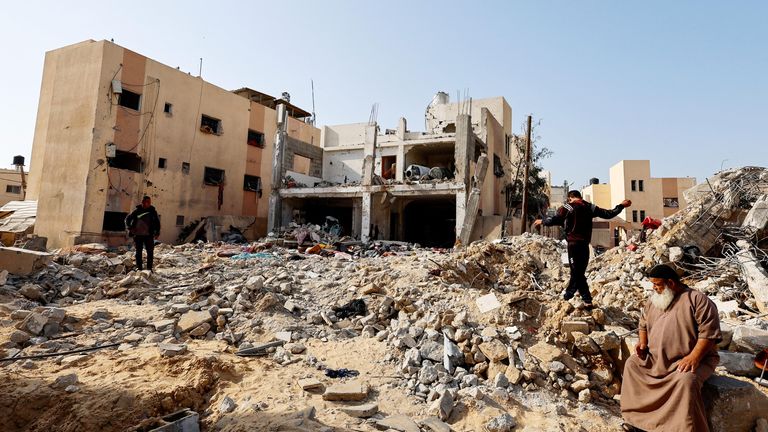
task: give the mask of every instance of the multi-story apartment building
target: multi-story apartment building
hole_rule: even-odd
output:
[[[266,235],[268,218],[268,196],[272,186],[271,176],[277,127],[277,106],[283,105],[287,113],[287,150],[298,156],[319,150],[321,132],[311,124],[311,114],[293,105],[285,98],[280,99],[246,88],[234,91],[227,91],[190,74],[165,65],[108,41],[89,40],[46,53],[32,154],[27,200],[38,200],[36,234],[47,237],[49,248],[94,241],[121,243],[127,241],[122,221],[144,195],[151,196],[163,223],[160,240],[173,243],[185,225],[202,217],[221,216],[248,217],[248,235]]]
[[[1,206],[11,201],[16,201],[23,200],[23,194],[21,174],[17,169],[0,169],[0,206]]]
[[[673,214],[687,205],[683,192],[696,185],[696,179],[691,177],[671,178],[659,178],[651,177],[650,160],[622,160],[610,168],[609,183],[604,184],[594,181],[582,190],[583,198],[603,208],[611,208],[626,199],[632,200],[632,206],[621,212],[617,218],[611,221],[595,221],[595,233],[592,243],[610,247],[614,245],[616,236],[628,237],[642,229],[642,221],[647,217],[660,219]]]

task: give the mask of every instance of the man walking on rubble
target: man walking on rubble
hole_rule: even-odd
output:
[[[155,207],[151,205],[151,198],[148,196],[144,196],[140,205],[136,206],[135,210],[126,217],[125,224],[129,231],[129,235],[134,238],[136,252],[135,255],[136,266],[138,270],[143,270],[142,255],[142,249],[145,248],[147,252],[147,269],[152,271],[153,267],[153,260],[154,240],[158,238],[160,231],[160,220]]]
[[[570,270],[570,279],[564,295],[564,300],[570,300],[578,290],[586,309],[592,309],[593,307],[591,295],[585,274],[589,260],[589,246],[592,234],[592,219],[596,217],[610,219],[618,215],[623,209],[631,206],[631,200],[625,200],[611,210],[605,210],[593,204],[583,200],[580,192],[576,190],[570,190],[567,195],[568,203],[559,208],[554,216],[544,219],[538,219],[534,221],[533,226],[564,226],[568,245],[567,247]]]
[[[649,431],[705,432],[709,430],[701,392],[702,385],[713,373],[719,361],[717,346],[722,337],[716,305],[704,293],[691,289],[680,281],[679,276],[672,267],[662,264],[652,268],[648,274],[655,292],[646,303],[641,316],[639,326],[639,344],[634,348],[636,352],[627,359],[624,370],[620,401],[622,414],[626,422],[624,430],[634,431],[636,427]]]

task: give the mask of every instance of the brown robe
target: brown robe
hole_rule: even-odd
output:
[[[684,291],[677,295],[665,312],[647,302],[640,321],[640,330],[647,330],[649,353],[643,361],[634,353],[625,364],[621,394],[621,408],[624,419],[631,425],[650,432],[687,431],[704,432],[709,430],[701,393],[703,382],[712,375],[719,361],[716,346],[704,356],[695,372],[680,373],[676,369],[679,361],[691,352],[699,339],[722,340],[717,309],[714,303],[703,293],[686,287]]]

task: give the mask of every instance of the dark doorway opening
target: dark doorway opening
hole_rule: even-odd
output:
[[[314,224],[323,227],[327,221],[329,225],[333,225],[337,219],[340,230],[340,236],[351,236],[353,229],[353,199],[338,198],[324,199],[313,199],[303,199],[292,202],[293,206],[293,222],[301,224]],[[329,221],[328,217],[334,218]]]
[[[404,229],[405,241],[419,244],[426,247],[439,247],[444,248],[453,247],[456,237],[455,231],[456,211],[455,197],[442,198],[422,199],[408,203],[404,209]]]

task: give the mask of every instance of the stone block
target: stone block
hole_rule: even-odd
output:
[[[548,364],[556,360],[560,359],[563,354],[561,350],[557,347],[553,345],[549,344],[544,341],[540,341],[528,349],[528,353],[537,359],[544,364]]]
[[[323,399],[329,401],[358,401],[363,400],[367,397],[368,391],[368,386],[358,382],[350,382],[346,383],[335,384],[327,388],[323,395]]]
[[[344,406],[339,408],[339,410],[352,417],[361,418],[367,418],[372,416],[378,413],[378,405],[375,403],[369,403],[365,404],[352,406]]]
[[[303,390],[307,391],[318,390],[323,388],[323,383],[318,380],[314,378],[307,378],[303,379],[299,379],[298,384]]]
[[[187,349],[186,345],[178,344],[159,343],[158,348],[162,356],[167,357],[171,357],[185,353]]]
[[[410,417],[403,415],[392,415],[376,422],[376,427],[383,430],[391,429],[400,432],[421,432],[419,427]]]
[[[502,306],[497,298],[494,293],[490,293],[476,299],[476,303],[481,313],[486,313],[494,310]]]
[[[210,322],[213,319],[210,313],[206,310],[204,311],[189,311],[183,314],[179,319],[177,324],[177,328],[179,332],[187,332],[199,326],[204,323]]]
[[[749,326],[741,325],[734,328],[733,333],[730,351],[753,353],[760,351],[768,347],[768,331]]]
[[[768,412],[768,397],[758,390],[753,384],[722,376],[714,375],[703,384],[702,395],[709,418],[711,432],[741,432],[752,431],[757,419]]]
[[[13,247],[0,247],[0,270],[7,270],[10,274],[23,275],[29,275],[45,267],[52,259],[52,254]]]
[[[560,331],[561,333],[567,336],[568,340],[573,340],[572,333],[577,332],[581,333],[586,335],[590,333],[590,328],[588,323],[580,321],[565,321],[561,324]]]
[[[739,353],[724,351],[719,351],[720,359],[719,367],[723,367],[729,374],[740,376],[748,376],[752,377],[759,376],[761,370],[755,367],[754,360],[755,356],[748,353]]]
[[[448,424],[436,417],[428,417],[420,421],[421,427],[426,430],[432,432],[451,432],[454,430]]]
[[[499,362],[508,358],[507,347],[497,339],[493,339],[492,341],[480,343],[479,347],[480,351],[489,359],[493,362]]]

